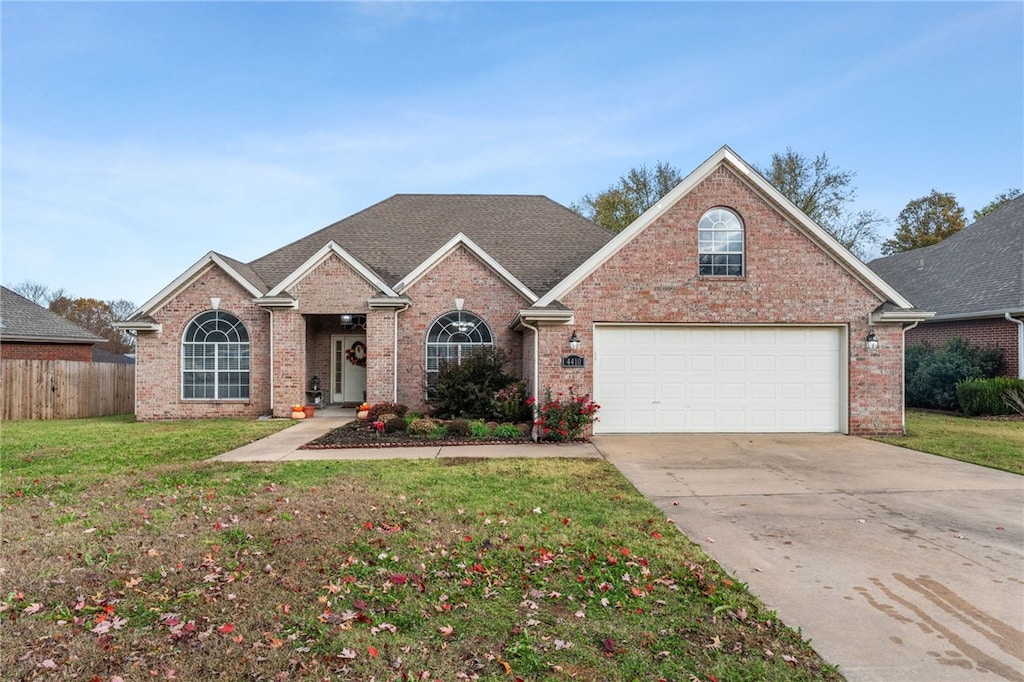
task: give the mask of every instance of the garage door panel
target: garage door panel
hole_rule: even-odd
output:
[[[602,405],[601,418],[594,428],[597,433],[632,432],[707,432],[840,431],[840,367],[841,329],[825,327],[812,328],[651,326],[647,327],[599,327],[595,329],[594,399]]]

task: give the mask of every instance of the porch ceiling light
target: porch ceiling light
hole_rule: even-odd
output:
[[[576,331],[574,330],[571,335],[568,342],[569,346],[572,351],[578,350],[581,344],[581,340],[577,335]]]
[[[866,346],[868,350],[876,350],[879,345],[879,340],[873,328],[870,328],[866,340]]]
[[[339,317],[342,324],[351,324],[353,321],[353,316],[350,314],[343,314]]]

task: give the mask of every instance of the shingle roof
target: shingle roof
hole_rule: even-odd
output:
[[[4,287],[0,287],[0,340],[17,341],[43,341],[73,343],[95,343],[106,342],[103,338]]]
[[[457,234],[463,233],[534,292],[540,294],[548,290],[615,235],[544,196],[504,195],[444,195],[398,194],[249,263],[252,271],[271,289],[332,240],[392,287]]]
[[[985,312],[1016,311],[1024,310],[1024,195],[1005,204],[959,232],[934,245],[897,254],[872,261],[870,267],[919,308],[936,312],[937,317],[964,316]]]

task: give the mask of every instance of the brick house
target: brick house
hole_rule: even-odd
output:
[[[953,338],[960,338],[977,347],[997,347],[1003,350],[1002,375],[1024,378],[1024,195],[1008,202],[959,232],[934,245],[896,254],[872,261],[869,266],[916,305],[937,314],[906,333],[907,345],[928,344],[938,346]]]
[[[105,339],[4,287],[0,287],[0,358],[23,360],[62,360],[84,362],[92,362],[96,343],[107,343]]]
[[[442,358],[455,359],[479,346],[501,346],[535,395],[569,390],[591,394],[602,407],[595,432],[792,432],[899,433],[903,427],[903,328],[927,317],[792,205],[730,149],[724,146],[619,235],[614,235],[544,197],[495,195],[396,195],[247,264],[213,252],[206,255],[119,325],[137,333],[137,418],[286,415],[294,403],[317,398],[332,404],[395,401],[423,408],[426,382]],[[308,393],[316,376],[319,393]]]

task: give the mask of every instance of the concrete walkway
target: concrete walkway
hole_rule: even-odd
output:
[[[299,449],[304,445],[322,435],[353,420],[355,411],[332,407],[318,411],[312,419],[297,421],[294,425],[272,435],[212,458],[212,461],[247,462],[265,462],[331,460],[429,459],[436,458],[490,458],[513,457],[542,458],[601,458],[600,452],[590,443],[550,444],[507,444],[363,448]]]

